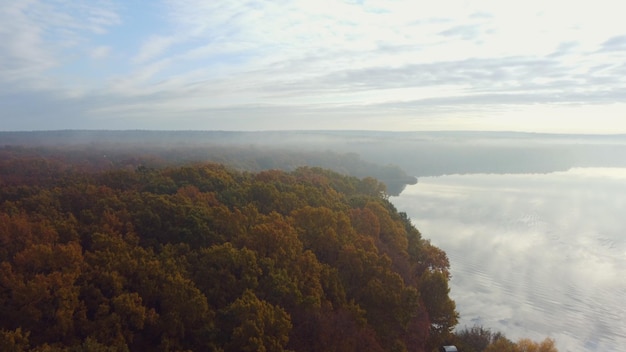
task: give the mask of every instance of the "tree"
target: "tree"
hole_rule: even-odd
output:
[[[461,351],[468,352],[482,352],[491,344],[504,337],[500,332],[494,332],[481,326],[474,326],[471,328],[466,328],[455,333],[455,344]]]
[[[25,332],[20,328],[11,331],[5,330],[0,330],[0,350],[2,351],[23,352],[28,351],[29,345],[29,332]]]
[[[484,351],[485,352],[519,352],[519,351],[516,344],[509,340],[505,338],[500,338],[495,341],[488,346]]]
[[[449,296],[448,278],[442,273],[437,271],[433,272],[429,271],[425,271],[420,278],[419,283],[419,290],[421,297],[428,312],[431,324],[430,331],[430,346],[434,347],[442,344],[445,340],[450,338],[450,333],[458,321],[459,316],[455,309],[455,303]]]
[[[523,338],[518,341],[516,345],[519,352],[558,352],[555,345],[555,341],[553,339],[547,338],[540,342],[539,343],[526,338]]]
[[[53,244],[45,243],[31,245],[15,255],[12,264],[7,261],[0,263],[0,287],[4,288],[0,293],[0,312],[4,316],[0,323],[12,329],[20,327],[31,332],[30,342],[36,344],[47,341],[69,343],[73,342],[76,337],[75,317],[80,316],[82,307],[79,300],[79,291],[78,280],[83,264],[83,258],[80,245],[74,242],[66,244]]]
[[[384,186],[374,179],[361,180],[318,168],[301,168],[289,173],[275,170],[257,174],[236,172],[219,165],[192,165],[162,169],[138,167],[142,159],[120,152],[119,161],[99,167],[112,170],[87,174],[71,172],[63,173],[49,162],[31,165],[32,176],[27,180],[9,179],[20,186],[0,184],[0,343],[9,343],[7,349],[40,351],[226,350],[371,351],[424,350],[428,333],[434,326],[445,331],[454,324],[454,304],[448,297],[447,259],[442,251],[422,240],[418,231],[385,199]]]
[[[299,239],[296,231],[280,213],[272,212],[261,222],[252,227],[249,232],[242,240],[242,245],[256,251],[260,257],[268,257],[274,259],[280,259],[286,261],[293,261],[302,252],[303,248],[302,242]]]
[[[281,308],[259,299],[252,291],[248,290],[241,297],[236,300],[225,310],[223,318],[225,322],[225,326],[230,327],[229,331],[230,339],[225,346],[226,351],[248,352],[285,351],[285,347],[289,340],[289,334],[292,327],[289,315]]]
[[[246,289],[255,290],[258,285],[258,280],[262,273],[261,269],[258,264],[256,252],[248,248],[236,249],[230,242],[219,245],[215,245],[209,248],[201,248],[196,252],[189,255],[189,264],[192,278],[198,287],[206,296],[210,304],[216,309],[220,309],[231,303],[243,294]]]

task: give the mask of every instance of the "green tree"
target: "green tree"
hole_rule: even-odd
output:
[[[259,278],[263,272],[257,262],[256,252],[247,248],[237,249],[230,242],[219,245],[215,245],[209,248],[202,248],[188,257],[192,277],[197,286],[206,296],[212,307],[219,309],[231,303],[249,289],[253,290],[257,288]]]
[[[492,331],[481,326],[474,326],[470,328],[466,328],[455,333],[455,345],[461,350],[467,352],[482,352],[491,344],[504,337],[501,333]]]
[[[289,339],[289,334],[292,326],[289,315],[281,308],[259,299],[252,291],[246,290],[243,295],[232,303],[224,312],[224,318],[226,325],[232,327],[230,334],[231,338],[226,344],[225,349],[227,351],[249,352],[284,351]]]
[[[451,339],[451,331],[457,323],[459,316],[455,309],[455,302],[449,296],[448,278],[443,273],[436,271],[425,271],[420,278],[419,283],[419,290],[421,297],[428,312],[431,324],[430,329],[430,346],[433,347],[440,345],[446,340]]]

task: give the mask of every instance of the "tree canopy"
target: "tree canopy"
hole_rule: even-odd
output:
[[[33,351],[117,350],[138,351],[152,350],[295,351],[422,351],[451,333],[457,319],[454,303],[447,295],[447,261],[431,254],[433,247],[387,199],[384,185],[375,179],[350,177],[320,168],[301,167],[290,172],[270,170],[255,173],[234,170],[219,164],[201,163],[167,167],[112,167],[105,170],[89,170],[63,160],[36,156],[1,159],[0,219],[0,345],[12,350]],[[437,284],[427,290],[424,284],[431,281]]]
[[[374,178],[356,178],[316,167],[300,167],[290,171],[267,170],[258,172],[241,171],[210,162],[156,167],[124,164],[99,167],[22,149],[5,149],[0,158],[0,350],[17,351],[431,351],[445,341],[454,341],[458,314],[449,294],[449,262],[446,253],[425,240],[404,213],[399,213],[388,200],[385,186]],[[528,341],[524,350],[534,351],[533,341]]]

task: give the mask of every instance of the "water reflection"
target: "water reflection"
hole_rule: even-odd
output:
[[[617,350],[626,345],[626,217],[626,168],[577,168],[569,171],[547,174],[496,175],[478,174],[420,178],[417,185],[407,187],[401,195],[391,199],[398,209],[406,212],[424,235],[448,253],[452,268],[451,293],[461,314],[460,327],[478,324],[501,331],[514,340],[523,337],[542,339],[546,336],[555,338],[560,351],[594,351]]]

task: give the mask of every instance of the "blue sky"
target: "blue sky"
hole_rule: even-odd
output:
[[[210,1],[190,0],[168,1],[74,1],[0,0],[0,130],[95,129],[285,130],[302,129],[429,130],[502,130],[575,133],[626,133],[626,26],[618,0],[573,1],[412,1],[406,0],[364,1]]]

